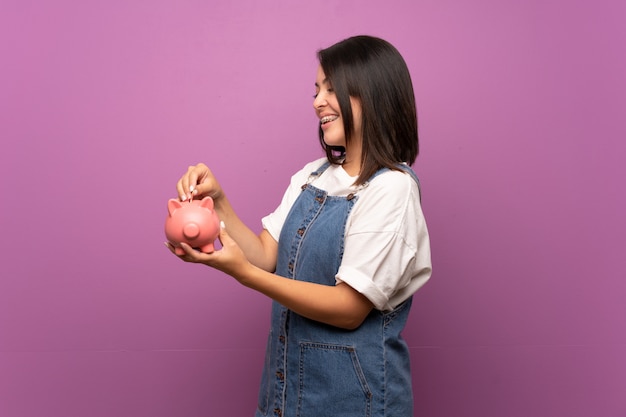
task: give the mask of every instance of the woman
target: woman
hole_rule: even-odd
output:
[[[256,416],[344,417],[355,416],[413,416],[413,406],[408,349],[400,334],[406,323],[413,294],[429,279],[431,272],[429,237],[420,204],[419,182],[410,167],[418,155],[417,122],[414,95],[409,73],[403,58],[393,46],[382,39],[357,35],[318,52],[319,66],[317,72],[313,105],[320,122],[319,138],[327,157],[309,163],[294,175],[279,207],[271,214],[262,219],[264,230],[257,236],[239,219],[210,169],[204,163],[190,167],[176,185],[181,200],[211,196],[224,226],[220,234],[222,249],[208,255],[183,244],[183,261],[203,263],[231,275],[241,283],[273,299],[272,318]]]

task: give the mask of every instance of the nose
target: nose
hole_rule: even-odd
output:
[[[313,107],[316,109],[319,109],[325,106],[327,103],[326,99],[324,98],[322,93],[319,93],[314,99],[313,103]]]

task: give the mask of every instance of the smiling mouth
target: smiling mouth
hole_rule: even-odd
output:
[[[327,123],[331,122],[339,118],[335,115],[332,116],[326,116],[321,118],[320,121],[321,125],[323,125]]]

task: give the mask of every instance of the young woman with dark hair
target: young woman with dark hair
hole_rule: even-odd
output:
[[[319,137],[327,156],[309,163],[293,176],[278,208],[262,219],[263,230],[258,236],[240,220],[210,169],[204,164],[192,165],[177,183],[177,191],[181,200],[211,196],[224,227],[219,236],[223,248],[207,255],[181,243],[185,253],[179,256],[183,261],[202,263],[229,274],[241,283],[273,299],[272,315],[256,416],[343,417],[409,417],[414,414],[408,348],[401,335],[407,320],[413,295],[431,276],[429,236],[420,203],[419,183],[411,167],[418,154],[417,122],[414,95],[409,72],[399,52],[385,40],[357,35],[318,52],[319,65],[316,76],[313,106],[320,121]]]
[[[338,98],[339,106],[343,116],[343,126],[347,142],[352,141],[352,116],[350,98],[356,99],[360,103],[362,114],[362,138],[356,138],[363,141],[361,158],[363,164],[356,183],[361,184],[382,167],[396,169],[398,160],[413,165],[419,152],[416,108],[413,88],[409,72],[404,60],[397,50],[385,40],[364,36],[357,36],[343,41],[318,52],[318,59],[325,76],[332,81],[332,86]],[[320,142],[326,151],[328,159],[334,163],[342,163],[345,157],[343,147],[328,146],[324,140],[324,133],[320,126],[319,134]]]

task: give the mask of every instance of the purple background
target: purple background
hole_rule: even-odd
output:
[[[152,0],[148,1],[0,1],[0,204],[0,417],[249,416],[254,412],[271,302],[223,275],[202,266],[182,264],[163,247],[166,200],[175,196],[174,183],[189,165],[203,160],[212,167],[244,221],[258,231],[261,217],[276,207],[292,172],[320,155],[312,104],[317,49],[354,34],[366,33],[387,38],[404,54],[414,79],[418,104],[422,152],[415,167],[423,182],[423,202],[432,238],[434,276],[416,296],[406,337],[411,347],[417,415],[433,417],[626,416],[626,304],[624,159],[626,148],[626,4],[622,0],[322,1],[317,2]]]

